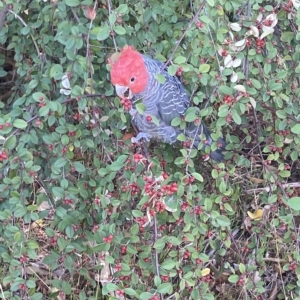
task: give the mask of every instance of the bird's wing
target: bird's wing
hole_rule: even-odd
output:
[[[184,88],[182,84],[177,77],[171,76],[165,71],[163,71],[163,75],[165,76],[166,80],[164,84],[161,87],[159,94],[160,99],[157,102],[158,111],[162,120],[163,120],[166,125],[171,125],[172,120],[176,117],[180,117],[184,116],[186,109],[189,107],[190,101]]]

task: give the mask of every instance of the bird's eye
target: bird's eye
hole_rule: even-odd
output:
[[[135,77],[131,77],[130,81],[131,83],[135,81]]]

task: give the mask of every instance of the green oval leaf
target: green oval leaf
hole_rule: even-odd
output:
[[[4,148],[10,150],[14,149],[16,144],[16,136],[9,136],[11,137],[7,138],[4,144]]]
[[[295,210],[300,210],[300,197],[294,197],[290,199],[289,198],[288,203],[289,207]]]
[[[17,119],[13,122],[13,126],[19,129],[23,129],[27,127],[28,123],[25,121],[21,119]]]
[[[201,64],[199,67],[200,74],[201,73],[208,73],[210,69],[210,65],[206,64]]]
[[[65,0],[65,4],[68,6],[73,7],[77,6],[81,3],[80,2],[79,0]]]

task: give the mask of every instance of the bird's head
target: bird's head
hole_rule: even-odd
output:
[[[145,90],[149,80],[149,74],[145,65],[142,55],[138,52],[131,46],[125,46],[117,58],[116,61],[111,63],[111,69],[110,74],[112,83],[115,87],[117,95],[121,98],[126,98],[131,99],[134,95],[142,93]]]

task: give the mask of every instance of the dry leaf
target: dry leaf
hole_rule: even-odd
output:
[[[202,276],[206,276],[210,274],[210,269],[208,268],[206,268],[201,271]]]
[[[262,218],[263,214],[263,210],[261,209],[257,209],[259,210],[254,211],[254,213],[252,213],[249,211],[247,211],[247,213],[250,218],[250,219],[254,220],[258,220]]]
[[[257,184],[265,182],[264,181],[264,179],[254,178],[255,177],[250,177],[250,181],[254,183],[258,183]]]

